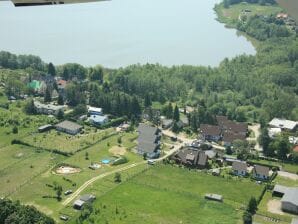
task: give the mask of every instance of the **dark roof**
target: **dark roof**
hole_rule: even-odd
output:
[[[288,189],[285,193],[281,200],[283,202],[291,203],[292,204],[296,206],[298,206],[298,188],[288,188]]]
[[[149,153],[153,153],[156,149],[158,145],[158,137],[159,129],[155,127],[150,126],[145,124],[140,124],[138,128],[139,135],[138,138],[138,147],[139,151],[147,152]]]
[[[270,171],[269,167],[259,165],[255,165],[254,170],[253,168],[253,172],[255,172],[257,174],[265,176],[269,176],[269,169]]]
[[[217,124],[221,126],[223,124],[228,121],[228,117],[226,116],[216,116],[216,118]]]
[[[247,172],[247,166],[246,162],[236,161],[234,161],[232,165],[232,169],[234,170]]]
[[[84,195],[80,196],[79,200],[86,202],[91,202],[97,198],[93,195],[85,194],[87,195]]]
[[[82,128],[82,126],[73,122],[65,120],[66,121],[61,122],[56,125],[57,128],[61,128],[71,130],[77,130]]]
[[[243,135],[231,132],[224,132],[223,137],[223,141],[226,142],[232,143],[232,142],[236,140],[241,140],[243,141],[247,138]]]
[[[228,117],[224,116],[216,116],[217,123],[221,128],[221,129],[229,131],[236,133],[240,133],[247,132],[248,127],[249,126],[245,123],[236,122],[228,120]]]
[[[198,165],[205,166],[208,160],[208,157],[204,152],[200,152],[199,155]]]
[[[218,126],[205,124],[201,124],[200,127],[201,133],[205,135],[219,136],[221,133],[220,127]]]

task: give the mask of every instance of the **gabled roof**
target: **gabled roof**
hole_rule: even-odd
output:
[[[157,142],[159,129],[155,127],[150,126],[142,123],[142,124],[139,125],[138,130],[139,134],[138,139],[138,147],[139,151],[147,152],[148,153],[152,153],[156,150],[158,146]]]
[[[264,176],[269,176],[269,169],[270,171],[269,167],[259,165],[255,165],[254,170],[253,168],[253,172],[255,172],[257,174]]]
[[[285,119],[275,118],[269,122],[269,125],[273,127],[282,128],[288,129],[291,130],[295,129],[296,125],[297,127],[297,122],[295,121],[287,120]]]
[[[240,171],[247,172],[247,166],[246,162],[238,161],[234,161],[232,165],[232,169],[235,170]]]
[[[288,188],[285,193],[281,200],[281,202],[285,202],[290,203],[296,206],[298,206],[298,188]]]
[[[200,152],[199,155],[199,159],[197,164],[203,166],[205,166],[208,160],[208,156],[203,152]]]
[[[65,120],[66,121],[61,122],[56,125],[56,128],[61,128],[70,130],[74,130],[81,129],[82,127],[82,126],[73,122]]]
[[[226,142],[231,143],[236,140],[240,140],[244,141],[246,139],[244,135],[231,132],[224,132],[223,137],[223,141]]]

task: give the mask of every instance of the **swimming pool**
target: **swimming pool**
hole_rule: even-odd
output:
[[[107,159],[103,159],[101,162],[104,164],[108,164],[112,161],[108,159]]]

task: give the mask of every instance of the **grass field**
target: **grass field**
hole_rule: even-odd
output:
[[[142,158],[134,153],[130,152],[130,150],[135,144],[134,140],[137,133],[124,133],[122,136],[122,146],[127,149],[127,153],[124,155],[129,159],[129,163],[115,166],[107,165],[103,165],[99,170],[92,170],[87,167],[92,163],[90,162],[100,163],[102,159],[113,156],[108,150],[116,145],[117,145],[119,135],[112,136],[70,157],[64,157],[51,166],[43,165],[47,168],[37,175],[32,179],[25,185],[15,191],[13,195],[11,195],[12,198],[20,200],[24,203],[34,205],[43,212],[57,219],[60,211],[64,206],[54,198],[42,198],[45,196],[55,196],[55,191],[50,187],[45,185],[54,185],[54,182],[63,187],[63,191],[70,190],[70,189],[74,191],[78,188],[85,182],[90,179],[101,174],[123,167],[136,162],[142,161]],[[54,166],[60,163],[64,163],[81,168],[81,172],[79,173],[68,175],[57,175],[53,173]],[[15,170],[15,174],[19,172],[19,168]],[[86,160],[86,151],[88,154],[88,160]],[[42,152],[45,154],[50,154],[47,152]],[[32,161],[31,157],[28,161]],[[31,190],[34,186],[34,191]],[[31,173],[28,170],[26,172]],[[2,181],[1,176],[0,181]]]
[[[23,139],[23,141],[35,147],[39,147],[52,150],[56,150],[64,152],[73,153],[83,148],[88,147],[96,143],[104,137],[108,136],[110,134],[115,130],[111,129],[107,129],[102,131],[94,129],[89,128],[88,132],[84,134],[80,135],[75,135],[75,136],[55,131],[57,130],[52,130],[48,132],[42,133],[31,133],[30,135]]]
[[[243,181],[212,176],[201,172],[191,171],[173,166],[167,165],[158,165],[140,174],[115,188],[108,193],[98,198],[93,207],[100,210],[99,214],[95,214],[91,216],[95,223],[196,223],[240,223],[242,213],[240,208],[245,207],[250,197],[253,196],[259,197],[263,187],[247,180]],[[203,196],[207,193],[215,193],[223,195],[224,199],[224,203],[206,201]],[[97,186],[94,184],[92,193],[98,195],[96,190]],[[84,223],[91,223],[87,221]]]

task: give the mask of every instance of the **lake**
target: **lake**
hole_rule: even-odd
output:
[[[70,62],[76,62],[87,66],[100,64],[106,67],[114,68],[139,63],[157,63],[168,66],[185,64],[194,65],[216,66],[226,57],[230,58],[240,54],[255,54],[255,48],[242,36],[238,36],[236,30],[225,28],[223,24],[216,21],[216,16],[213,10],[214,5],[222,0],[113,0],[104,2],[68,5],[28,7],[15,8],[11,2],[0,2],[0,25],[1,29],[0,42],[0,50],[4,50],[19,54],[31,54],[40,56],[44,61],[59,64]]]

